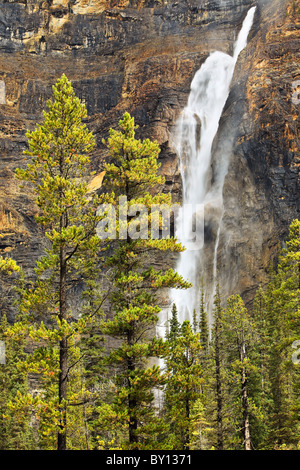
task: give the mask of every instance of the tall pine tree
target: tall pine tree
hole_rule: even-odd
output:
[[[96,197],[91,200],[84,177],[89,175],[89,155],[95,144],[93,135],[82,121],[87,115],[86,108],[75,95],[73,87],[64,74],[53,88],[53,96],[47,103],[48,111],[43,111],[43,123],[37,125],[35,130],[27,132],[29,149],[24,153],[31,159],[26,168],[18,169],[16,173],[18,178],[31,184],[39,211],[36,221],[43,227],[47,243],[46,253],[36,264],[36,278],[29,286],[25,284],[20,293],[20,311],[23,317],[9,330],[12,337],[30,339],[33,344],[33,352],[23,363],[24,371],[40,374],[42,385],[47,391],[44,395],[40,395],[33,400],[30,396],[22,397],[13,406],[29,405],[43,412],[44,426],[40,425],[41,435],[45,437],[50,436],[59,451],[67,449],[68,414],[77,401],[82,402],[84,391],[75,396],[70,387],[72,373],[80,358],[78,351],[80,335],[94,319],[99,309],[97,297],[89,295],[91,283],[97,272],[98,256],[102,241],[96,236],[96,226],[99,220],[96,210],[101,201]],[[91,307],[78,317],[72,309],[72,300],[76,289],[85,291],[89,299],[85,304]],[[42,416],[38,417],[42,424]]]
[[[149,362],[153,356],[161,354],[155,337],[155,330],[160,310],[158,294],[162,289],[177,288],[186,288],[190,286],[172,269],[158,270],[152,265],[155,254],[182,250],[182,246],[170,237],[153,236],[153,222],[157,223],[157,235],[165,228],[165,221],[160,212],[160,206],[171,207],[171,196],[158,191],[165,180],[158,173],[159,167],[158,158],[160,150],[158,144],[147,139],[142,141],[135,137],[136,125],[129,113],[125,113],[119,123],[119,130],[112,129],[106,143],[112,161],[105,166],[104,190],[109,192],[115,199],[113,213],[116,217],[115,231],[108,227],[107,233],[110,234],[112,254],[106,261],[106,265],[110,270],[110,302],[112,314],[103,326],[103,331],[108,335],[118,340],[118,347],[109,354],[108,361],[115,371],[116,394],[114,400],[102,415],[102,426],[109,426],[118,417],[119,425],[125,427],[128,442],[123,442],[121,446],[135,449],[148,448],[159,444],[155,436],[159,431],[159,421],[154,412],[154,389],[162,383],[160,368],[157,364],[149,366]]]
[[[169,351],[165,358],[167,379],[167,383],[165,389],[165,401],[167,420],[170,426],[169,436],[169,440],[172,444],[173,449],[180,450],[188,450],[192,448],[195,434],[200,420],[204,420],[201,405],[201,386],[203,382],[202,368],[200,358],[201,347],[200,338],[200,334],[193,331],[193,328],[189,321],[185,321],[180,325],[176,317],[176,311],[173,309],[170,332],[168,339],[168,345]]]
[[[268,388],[269,393],[268,408],[268,419],[269,425],[265,444],[266,448],[275,448],[279,449],[296,448],[299,442],[299,420],[298,416],[299,404],[299,368],[293,362],[293,343],[299,339],[300,331],[300,287],[299,283],[300,261],[300,220],[294,220],[290,226],[289,234],[285,247],[280,254],[277,267],[272,274],[264,293],[258,291],[257,300],[261,299],[260,305],[263,319],[264,343],[261,347],[264,353],[264,370],[265,382],[264,386]]]

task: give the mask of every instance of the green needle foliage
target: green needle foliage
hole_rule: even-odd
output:
[[[24,284],[20,289],[20,318],[9,331],[13,338],[30,339],[32,352],[23,363],[23,369],[28,373],[39,374],[42,392],[34,399],[29,396],[20,396],[18,401],[11,405],[16,409],[22,407],[32,407],[38,415],[41,446],[63,450],[67,448],[67,437],[69,429],[68,416],[75,402],[81,402],[88,393],[82,386],[75,398],[71,385],[80,359],[79,344],[81,336],[93,322],[99,309],[100,301],[95,290],[99,252],[101,248],[101,242],[96,234],[96,226],[100,219],[96,212],[100,200],[96,197],[91,200],[86,183],[82,177],[88,175],[89,155],[95,144],[93,135],[82,121],[87,115],[85,107],[76,96],[68,79],[63,75],[53,88],[53,97],[47,102],[48,110],[43,112],[43,124],[37,124],[35,131],[27,132],[29,149],[24,153],[32,159],[26,169],[17,169],[16,174],[21,181],[27,181],[32,185],[39,212],[36,220],[44,229],[47,245],[45,254],[36,264],[36,280],[29,285]],[[83,303],[77,313],[72,310],[72,296],[76,288],[83,292]]]
[[[175,342],[179,334],[180,330],[180,323],[178,319],[178,314],[176,305],[175,302],[172,306],[171,315],[171,317],[168,323],[168,330],[166,335],[166,339],[170,342]]]
[[[236,416],[236,425],[235,430],[239,429],[241,433],[227,433],[227,438],[230,442],[229,446],[251,450],[253,447],[251,435],[253,407],[251,409],[251,403],[254,393],[254,382],[252,378],[258,371],[253,357],[255,344],[257,339],[256,334],[256,326],[244,305],[243,301],[239,295],[234,295],[228,298],[226,307],[223,312],[221,319],[221,331],[225,373],[225,382],[227,390],[225,408],[225,412],[230,418],[226,420],[227,432],[233,423],[232,415]],[[230,408],[231,413],[227,412]],[[232,412],[233,408],[237,411]]]
[[[14,260],[10,258],[0,256],[0,273],[3,275],[8,275],[13,273],[14,272],[19,272],[20,270],[20,268]]]
[[[164,222],[159,216],[159,205],[171,206],[171,194],[164,194],[157,191],[164,180],[158,173],[159,165],[157,161],[159,153],[159,145],[147,139],[143,141],[136,139],[134,119],[126,112],[119,124],[120,131],[111,129],[107,144],[112,161],[106,165],[105,189],[114,195],[117,218],[116,229],[117,239],[110,244],[113,249],[112,255],[105,262],[110,271],[110,301],[112,316],[103,324],[103,331],[118,341],[117,346],[109,355],[108,362],[115,372],[115,399],[103,410],[101,425],[110,428],[117,421],[126,438],[121,444],[123,448],[144,449],[159,445],[156,436],[163,431],[162,423],[154,414],[154,389],[162,386],[163,382],[159,366],[155,364],[149,367],[149,362],[153,356],[160,356],[163,352],[163,343],[155,338],[155,328],[159,318],[160,308],[157,293],[171,287],[178,288],[186,288],[190,286],[172,269],[158,270],[151,266],[156,253],[178,251],[184,250],[174,238],[151,238],[151,217],[153,217],[153,205],[162,229]],[[126,217],[119,223],[121,209],[118,204],[120,196],[126,198]]]
[[[204,354],[206,355],[208,351],[209,339],[209,330],[207,318],[207,314],[205,309],[204,296],[204,292],[203,287],[201,291],[200,306],[200,318],[199,325],[200,335],[200,339],[202,347],[204,350]]]
[[[166,413],[170,428],[168,437],[173,449],[180,450],[188,450],[192,448],[195,438],[199,439],[199,430],[204,423],[203,411],[200,398],[201,394],[201,386],[203,382],[202,368],[200,358],[201,346],[199,333],[195,333],[192,326],[189,321],[184,321],[181,326],[178,321],[176,308],[173,305],[172,316],[170,323],[170,331],[168,335],[168,352],[165,359],[167,380],[165,392]]]
[[[35,445],[34,433],[30,424],[32,418],[29,412],[20,419],[7,407],[7,403],[15,398],[18,394],[25,393],[29,391],[26,374],[17,368],[17,364],[20,358],[24,357],[23,344],[8,337],[7,332],[9,324],[5,315],[0,318],[0,340],[4,347],[2,353],[0,368],[0,434],[1,438],[0,445],[0,450],[25,450],[34,449]],[[0,269],[1,279],[14,273],[19,273],[21,269],[13,259],[0,257]]]
[[[300,336],[300,220],[294,220],[291,224],[286,246],[282,251],[277,268],[265,290],[259,288],[255,300],[257,320],[261,328],[259,348],[264,381],[263,385],[269,397],[266,403],[266,408],[269,425],[265,433],[264,448],[293,449],[299,445],[299,411],[300,405],[299,396],[299,365],[293,362],[294,345],[297,346]]]
[[[300,371],[300,220],[292,220],[288,239],[266,286],[258,288],[252,306],[247,309],[239,294],[222,300],[217,286],[212,317],[207,318],[203,285],[199,308],[194,311],[193,323],[180,321],[174,304],[165,339],[158,336],[161,308],[167,306],[169,288],[185,289],[191,287],[177,272],[162,263],[173,253],[178,253],[184,249],[170,234],[170,220],[177,208],[172,205],[171,194],[162,191],[164,179],[159,173],[159,147],[157,142],[137,139],[135,121],[127,112],[123,115],[117,130],[111,129],[105,144],[109,152],[101,195],[92,196],[85,181],[89,175],[89,155],[95,146],[94,137],[83,122],[87,115],[85,107],[76,96],[68,79],[63,75],[57,82],[42,121],[33,131],[28,131],[28,165],[16,171],[16,176],[33,190],[38,211],[37,221],[44,236],[45,253],[36,263],[34,280],[29,281],[14,260],[0,256],[0,275],[15,284],[19,311],[12,326],[2,314],[0,321],[0,341],[5,342],[5,363],[0,364],[0,449],[117,449],[186,450],[201,449],[240,450],[299,449]],[[105,296],[99,280],[105,277],[106,289]],[[103,347],[104,337],[108,339],[106,352]],[[102,308],[105,300],[105,318]]]
[[[23,410],[22,415],[17,414],[6,405],[20,395],[28,394],[29,390],[26,373],[18,368],[18,362],[24,358],[25,354],[23,348],[24,344],[7,337],[6,333],[9,327],[5,314],[0,321],[0,340],[4,342],[5,346],[5,363],[0,364],[0,382],[1,386],[0,403],[0,433],[1,437],[0,446],[0,450],[30,450],[35,448],[36,442],[31,422],[32,416],[29,410]]]

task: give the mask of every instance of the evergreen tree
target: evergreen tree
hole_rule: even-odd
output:
[[[300,260],[300,224],[299,220],[294,220],[290,227],[289,236],[286,244],[286,248],[282,250],[277,268],[267,286],[264,297],[265,339],[267,346],[267,363],[268,385],[270,390],[269,415],[269,426],[266,444],[267,448],[295,448],[299,441],[299,420],[298,416],[299,402],[299,371],[297,367],[292,361],[292,344],[299,338],[300,326],[299,316],[300,300],[299,278]]]
[[[3,315],[0,321],[0,339],[5,345],[5,363],[1,363],[0,368],[0,381],[1,385],[0,400],[0,450],[29,450],[35,448],[35,438],[31,424],[31,416],[30,412],[26,412],[20,416],[17,415],[6,405],[17,396],[28,392],[27,374],[18,369],[17,364],[20,358],[24,357],[23,345],[6,336],[6,332],[9,326],[5,315]]]
[[[223,415],[224,414],[223,405],[223,385],[222,362],[223,359],[222,354],[222,348],[221,325],[223,310],[221,306],[221,301],[219,289],[219,286],[217,285],[214,301],[213,322],[211,352],[213,359],[213,400],[215,404],[216,422],[216,448],[223,451],[224,445]]]
[[[271,343],[269,324],[266,307],[267,303],[266,294],[261,286],[257,289],[253,304],[253,317],[256,327],[256,342],[255,351],[256,357],[255,362],[259,372],[255,389],[255,402],[257,405],[257,413],[253,417],[251,428],[252,428],[252,439],[254,448],[258,450],[268,449],[267,441],[270,417],[270,412],[272,404],[269,376],[269,358]]]
[[[169,338],[169,351],[165,359],[166,365],[167,382],[165,390],[166,412],[168,421],[170,425],[170,430],[169,441],[171,441],[174,449],[181,450],[187,450],[193,447],[195,435],[199,437],[199,429],[205,424],[205,420],[200,398],[200,388],[203,381],[200,359],[201,346],[199,333],[195,333],[189,321],[184,321],[179,329],[174,330],[172,335]]]
[[[166,339],[171,342],[176,340],[179,334],[180,328],[180,323],[178,319],[178,313],[177,308],[175,303],[173,303],[171,313],[171,318],[169,321],[168,329],[168,333],[166,335]]]
[[[85,107],[76,96],[68,79],[63,75],[53,88],[53,97],[47,102],[48,110],[43,112],[43,123],[27,134],[29,149],[24,153],[33,159],[26,169],[18,169],[16,173],[19,179],[32,184],[39,213],[36,220],[44,228],[47,241],[46,253],[36,264],[36,279],[29,286],[25,284],[20,290],[20,305],[21,319],[10,329],[10,333],[14,338],[29,339],[34,343],[33,352],[23,362],[23,368],[28,372],[41,374],[41,386],[46,392],[35,397],[23,396],[11,406],[15,407],[31,406],[38,410],[40,422],[40,435],[50,446],[50,441],[60,450],[67,449],[68,413],[74,403],[82,401],[79,392],[77,399],[71,389],[71,377],[80,358],[78,351],[80,336],[93,321],[100,307],[96,295],[90,296],[93,280],[97,274],[98,256],[101,242],[96,234],[96,226],[100,219],[96,212],[100,199],[95,197],[92,201],[84,178],[88,173],[89,159],[88,155],[94,147],[94,137],[82,121],[87,115]],[[79,316],[72,311],[71,302],[76,289],[84,291],[88,299],[84,304],[90,308],[81,311]]]
[[[18,394],[28,390],[27,375],[18,370],[17,365],[18,359],[24,355],[22,345],[6,336],[6,333],[9,326],[6,315],[2,315],[0,322],[0,340],[3,346],[2,350],[0,366],[0,381],[1,385],[0,394],[0,449],[5,450],[26,450],[34,448],[34,437],[32,429],[30,425],[31,418],[30,413],[22,417],[22,420],[18,420],[14,413],[11,412],[7,405],[10,400],[11,400]],[[14,260],[10,258],[0,256],[0,270],[1,278],[20,272],[20,268]]]
[[[201,290],[200,303],[200,312],[199,329],[201,349],[200,352],[200,361],[202,368],[203,381],[200,386],[201,398],[201,404],[198,404],[202,410],[202,423],[199,429],[199,442],[202,446],[199,448],[206,448],[205,445],[209,445],[209,441],[208,436],[212,434],[213,429],[211,421],[211,406],[212,396],[211,389],[213,388],[212,381],[212,376],[211,372],[214,367],[211,355],[210,346],[208,322],[204,299],[204,289],[202,284]],[[202,427],[207,431],[204,439],[203,431]]]
[[[229,389],[227,394],[228,398],[226,406],[230,406],[231,402],[235,403],[239,400],[240,405],[235,412],[232,406],[231,411],[230,418],[231,424],[235,419],[237,423],[236,429],[242,430],[242,444],[245,450],[249,450],[253,449],[250,429],[250,411],[251,407],[250,402],[251,398],[250,387],[250,376],[256,372],[256,368],[252,360],[252,355],[256,338],[256,330],[255,325],[243,303],[242,298],[238,295],[232,295],[227,301],[227,306],[223,313],[222,318],[221,325],[223,341],[223,351],[227,373],[227,381]],[[234,384],[238,385],[237,390]]]
[[[190,287],[173,269],[158,271],[151,264],[154,255],[159,252],[182,251],[182,246],[170,237],[153,237],[153,224],[154,218],[158,223],[160,234],[165,228],[165,222],[160,213],[160,206],[171,207],[171,195],[156,191],[164,180],[158,173],[159,165],[157,161],[159,153],[158,144],[147,139],[142,141],[135,138],[135,128],[134,119],[126,112],[119,124],[120,130],[110,130],[110,135],[106,143],[112,161],[105,166],[106,173],[103,188],[114,197],[114,209],[111,213],[116,214],[114,230],[109,225],[111,219],[108,219],[107,233],[110,238],[112,254],[106,261],[106,265],[110,270],[110,301],[112,316],[103,324],[103,332],[117,340],[119,345],[108,356],[109,365],[115,370],[116,397],[102,411],[101,427],[111,428],[113,422],[118,421],[119,427],[127,432],[127,442],[119,444],[133,449],[148,448],[159,445],[155,435],[159,433],[162,422],[158,420],[154,413],[154,389],[162,383],[161,371],[158,365],[149,366],[149,361],[152,357],[161,353],[154,335],[160,309],[156,295],[161,289]]]
[[[192,320],[193,330],[195,334],[198,330],[198,321],[196,309],[194,309],[193,312],[193,322]]]
[[[200,334],[200,339],[202,347],[206,354],[207,354],[208,350],[209,340],[209,333],[207,317],[204,300],[204,291],[203,287],[201,291],[200,306],[200,320],[199,324]]]

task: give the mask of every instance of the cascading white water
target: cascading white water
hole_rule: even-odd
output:
[[[223,202],[222,191],[228,165],[227,161],[218,161],[218,177],[214,183],[211,182],[211,161],[213,141],[217,133],[223,109],[229,94],[230,86],[239,54],[246,47],[249,33],[253,23],[256,7],[252,7],[248,12],[234,47],[233,56],[217,51],[212,53],[194,76],[187,105],[180,116],[173,139],[175,148],[179,158],[182,179],[183,203],[178,220],[184,220],[184,226],[190,230],[195,236],[195,227],[198,232],[204,230],[204,225],[200,222],[205,219],[205,213],[209,212],[216,226],[213,253],[213,266],[212,271],[213,284],[210,288],[210,299],[214,293],[214,285],[217,269],[217,255],[223,211]],[[187,319],[192,320],[193,310],[199,311],[200,283],[207,266],[203,266],[203,247],[191,243],[187,249],[180,256],[176,270],[187,280],[193,284],[192,288],[185,290],[172,289],[170,293],[170,302],[176,304],[180,321]],[[180,230],[175,234],[185,247],[187,239]],[[176,228],[181,228],[181,224],[176,224]],[[189,211],[192,206],[195,212]]]

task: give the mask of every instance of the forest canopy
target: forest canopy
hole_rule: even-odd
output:
[[[183,251],[184,247],[172,236],[152,238],[151,229],[151,208],[156,207],[160,233],[164,231],[164,221],[157,209],[161,206],[172,208],[172,195],[161,190],[164,180],[159,171],[159,146],[156,141],[137,139],[135,119],[126,112],[104,142],[109,157],[104,165],[105,176],[100,191],[91,193],[86,180],[91,177],[90,158],[96,140],[84,122],[87,115],[86,107],[76,96],[69,80],[64,74],[55,85],[41,123],[32,131],[27,131],[28,147],[25,153],[29,163],[16,171],[16,178],[31,185],[38,211],[36,222],[42,231],[46,247],[44,255],[36,261],[34,279],[29,278],[25,270],[9,257],[0,257],[0,277],[11,277],[15,290],[16,317],[11,324],[1,312],[0,339],[5,346],[5,359],[0,362],[0,449],[5,450],[95,450],[117,449],[152,450],[294,450],[300,447],[299,407],[300,318],[300,220],[292,220],[284,249],[278,255],[278,262],[269,273],[268,284],[258,287],[251,306],[247,307],[238,292],[221,300],[219,285],[215,293],[212,327],[209,327],[207,308],[202,289],[198,308],[192,320],[180,322],[176,304],[171,305],[164,336],[158,335],[156,328],[161,310],[161,299],[170,288],[189,289],[191,285],[173,269],[158,267],[154,259]],[[115,216],[113,233],[106,228],[99,238],[99,227],[104,227],[110,210]],[[126,214],[120,217],[119,197],[126,197]],[[77,309],[73,308],[74,292],[80,292]],[[144,226],[144,237],[131,237],[130,233],[140,234]]]

